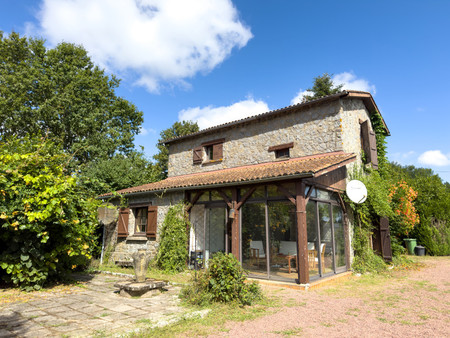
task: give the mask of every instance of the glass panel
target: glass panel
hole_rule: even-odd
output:
[[[262,277],[267,277],[266,256],[266,242],[265,219],[265,203],[245,203],[242,208],[242,225],[241,229],[242,241],[242,264],[244,268],[250,272],[250,274]]]
[[[322,275],[331,271],[333,271],[333,265],[332,234],[331,221],[330,208],[330,204],[326,203],[318,203],[319,213],[320,240],[321,240],[319,253],[317,254],[321,255],[322,265]]]
[[[297,229],[295,219],[295,206],[290,202],[271,202],[268,204],[269,224],[270,276],[277,278],[288,278],[293,279],[297,278],[296,259],[297,261]]]
[[[135,212],[136,217],[135,220],[135,233],[145,233],[146,229],[147,221],[147,208],[137,208]]]
[[[225,208],[210,208],[208,220],[209,224],[209,231],[208,235],[209,239],[207,244],[207,249],[209,252],[210,259],[213,253],[220,252],[225,252],[225,239],[226,229]]]
[[[286,197],[286,195],[278,190],[276,186],[274,185],[268,185],[267,187],[268,193],[268,197]],[[281,183],[282,186],[292,195],[294,195],[295,190],[295,186],[294,183]]]
[[[317,276],[319,272],[318,263],[318,257],[317,253],[318,241],[316,209],[316,202],[309,200],[306,207],[307,227],[308,251],[308,257],[309,271],[310,277]]]
[[[250,198],[251,199],[258,199],[265,198],[265,186],[259,186],[254,192]]]
[[[209,191],[204,192],[201,196],[200,195],[199,201],[209,201]]]
[[[317,190],[315,189],[314,188],[310,196],[311,197],[317,197]],[[311,189],[311,186],[306,186],[305,193],[306,196],[308,194],[310,189]]]
[[[326,200],[330,200],[330,197],[331,193],[327,191],[321,190],[317,190],[317,198],[319,199]]]
[[[214,201],[220,200],[221,202],[223,199],[223,198],[217,191],[213,190],[212,192],[211,190],[211,200]]]
[[[346,265],[345,258],[345,239],[343,223],[343,216],[341,207],[332,205],[333,216],[334,226],[335,246],[335,250],[336,268],[341,267]]]

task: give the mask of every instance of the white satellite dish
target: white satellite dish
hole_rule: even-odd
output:
[[[365,185],[361,181],[357,180],[352,180],[347,184],[346,188],[346,192],[349,199],[355,203],[359,204],[364,202],[367,198],[367,189]]]

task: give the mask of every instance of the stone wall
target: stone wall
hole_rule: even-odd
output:
[[[369,114],[361,99],[346,99],[342,101],[342,108],[340,114],[342,133],[342,145],[343,151],[350,153],[355,153],[357,157],[356,161],[348,167],[351,169],[356,164],[361,164],[361,131],[360,120],[363,121],[370,119]]]
[[[342,150],[343,148],[341,114],[342,109],[340,101],[335,101],[321,106],[308,109],[303,108],[259,121],[255,121],[219,131],[213,134],[202,135],[196,138],[170,144],[169,151],[169,176],[173,176],[221,169],[272,161],[276,160],[274,152],[269,152],[268,147],[293,142],[294,146],[290,150],[291,157],[297,157]],[[202,143],[221,138],[226,138],[223,147],[223,161],[193,165],[193,148],[200,146]]]
[[[123,238],[117,238],[117,225],[118,213],[116,210],[116,217],[109,227],[114,229],[114,235],[105,242],[105,250],[109,245],[112,250],[108,264],[121,261],[131,261],[131,254],[135,252],[139,249],[145,249],[151,253],[152,257],[156,256],[159,244],[160,234],[160,229],[170,206],[184,199],[184,194],[181,192],[176,192],[174,193],[158,194],[158,195],[150,193],[129,198],[128,202],[130,209],[128,228],[129,237]],[[157,225],[157,233],[156,238],[149,238],[141,236],[134,236],[135,226],[135,212],[132,205],[148,203],[154,206],[158,206]]]

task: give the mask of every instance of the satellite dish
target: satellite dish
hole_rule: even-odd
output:
[[[366,200],[367,196],[367,189],[364,184],[361,181],[357,180],[352,180],[347,184],[346,188],[346,192],[349,199],[355,203],[360,204],[364,202]]]

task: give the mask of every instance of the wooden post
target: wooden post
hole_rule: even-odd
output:
[[[296,189],[296,202],[297,236],[297,255],[298,279],[300,284],[305,284],[309,283],[309,268],[308,259],[307,236],[306,207],[305,190],[305,184],[302,180],[295,183]]]
[[[231,226],[231,251],[232,253],[236,258],[238,261],[240,258],[239,249],[240,245],[239,240],[240,240],[239,235],[239,211],[237,207],[238,202],[237,199],[237,188],[233,188],[232,193],[232,199],[231,203],[232,205],[232,209],[234,209],[234,217]]]

